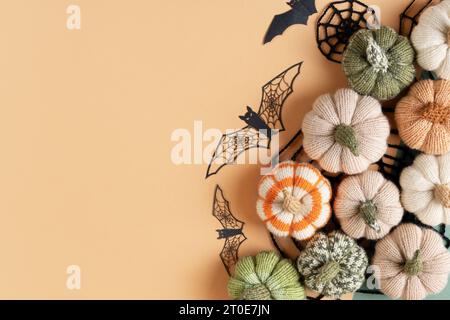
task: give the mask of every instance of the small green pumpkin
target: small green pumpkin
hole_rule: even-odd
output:
[[[362,29],[355,33],[351,38],[343,57],[342,66],[351,87],[360,94],[365,95],[370,95],[379,100],[388,100],[394,98],[404,89],[412,83],[415,77],[415,69],[413,64],[414,58],[414,50],[407,38],[399,35],[391,28],[383,26],[379,29],[375,30]]]
[[[235,274],[229,279],[228,286],[229,295],[234,299],[243,300],[301,300],[305,299],[305,291],[299,281],[299,274],[290,260],[286,259],[281,259],[275,252],[262,252],[254,257],[250,256],[240,258],[236,265]]]

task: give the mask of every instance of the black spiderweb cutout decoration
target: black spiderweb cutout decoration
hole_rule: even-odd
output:
[[[212,215],[219,221],[222,226],[222,229],[215,230],[218,232],[218,239],[225,239],[223,248],[219,255],[222,262],[229,276],[231,274],[231,270],[237,262],[239,257],[239,246],[247,239],[243,232],[243,227],[245,223],[235,218],[231,211],[229,201],[224,196],[222,189],[217,184],[214,194]]]
[[[434,0],[412,0],[402,13],[400,15],[399,30],[399,34],[405,36],[410,37],[413,29],[418,23],[419,16],[421,15],[424,10],[432,4]]]
[[[350,38],[356,31],[367,27],[367,22],[369,17],[375,17],[373,11],[367,5],[360,1],[355,0],[332,1],[324,10],[318,20],[316,28],[316,39],[318,47],[322,54],[329,60],[337,63],[341,63],[342,56],[346,48]]]
[[[420,152],[407,147],[401,140],[397,129],[392,127],[388,141],[388,149],[381,159],[375,163],[371,169],[379,171],[387,179],[393,182],[396,186],[400,188],[400,175],[403,169],[413,164],[413,161]],[[306,156],[302,143],[303,135],[301,128],[281,150],[277,156],[278,159],[285,155],[289,155],[285,158],[296,161],[308,162],[320,168],[317,163]],[[412,223],[420,227],[432,230],[438,233],[442,238],[446,248],[450,249],[450,240],[446,235],[447,228],[443,223],[435,228],[420,222],[415,215],[405,210],[401,223]],[[365,249],[370,262],[374,253],[377,240],[370,240],[362,238],[356,242]],[[334,194],[339,184],[345,176],[343,173],[335,175],[326,172],[321,169],[322,173],[330,182]],[[340,230],[340,224],[334,214],[332,214],[330,221],[321,231],[327,233],[333,230]],[[288,257],[287,251],[280,246],[275,236],[269,232],[270,238],[275,248],[284,257]],[[377,289],[370,289],[364,286],[355,292],[365,294],[383,294]],[[383,107],[383,113],[387,116],[394,113],[395,107]],[[299,251],[306,245],[292,238],[290,239]],[[371,276],[372,278],[374,273],[366,272],[366,284]],[[316,298],[307,297],[310,299],[319,299],[324,296],[320,296]],[[391,233],[397,226],[390,230]],[[333,198],[331,204],[333,208]]]

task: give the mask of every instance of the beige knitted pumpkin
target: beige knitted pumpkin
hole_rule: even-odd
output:
[[[337,194],[334,204],[335,214],[339,221],[344,232],[354,238],[358,239],[363,237],[369,239],[378,239],[384,237],[390,230],[394,226],[400,223],[403,215],[403,209],[400,202],[400,197],[398,188],[391,182],[385,179],[382,174],[376,171],[369,170],[361,174],[345,178],[338,187]]]
[[[441,224],[450,224],[450,153],[440,156],[422,154],[417,156],[412,166],[406,168],[402,171],[400,179],[400,184],[402,188],[401,198],[403,205],[406,210],[415,214],[422,223],[434,226]]]
[[[333,96],[329,94],[323,95],[316,100],[311,111],[305,116],[302,129],[304,134],[304,148],[309,157],[318,161],[321,167],[331,173],[344,172],[351,175],[363,172],[373,163],[379,160],[387,150],[387,139],[390,132],[388,120],[382,113],[381,105],[377,100],[369,96],[361,96],[351,89],[340,89]]]
[[[435,231],[419,227],[413,224],[402,224],[391,233],[381,240],[377,242],[373,259],[373,265],[379,268],[377,275],[381,287],[381,291],[388,296],[395,299],[399,298],[411,300],[417,300],[424,299],[427,294],[431,294],[438,293],[446,287],[450,270],[450,254],[443,244],[441,236]]]
[[[450,151],[450,81],[442,80],[423,80],[412,86],[407,96],[401,99],[396,107],[395,116],[400,137],[410,148],[417,149],[429,154],[442,154]]]

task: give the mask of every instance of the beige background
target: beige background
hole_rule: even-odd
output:
[[[288,66],[304,60],[302,73],[285,108],[284,117],[287,130],[281,137],[283,143],[299,128],[304,113],[318,95],[345,85],[345,79],[339,65],[327,61],[316,48],[314,30],[317,14],[311,17],[308,26],[295,25],[267,45],[262,46],[262,37],[273,16],[288,9],[284,1],[266,0],[171,0],[77,0],[0,0],[0,29],[0,298],[226,298],[226,274],[218,256],[223,243],[217,240],[215,230],[220,225],[211,215],[211,204],[215,184],[221,185],[235,215],[246,221],[245,232],[249,239],[242,247],[242,254],[253,254],[262,249],[271,248],[269,238],[254,209],[259,168],[253,165],[228,167],[212,178],[204,180],[206,165],[174,166],[170,158],[172,131],[177,128],[193,129],[193,120],[203,120],[203,128],[235,128],[243,124],[236,116],[243,113],[246,105],[259,106],[261,85]],[[399,13],[410,0],[392,1],[370,0],[382,8],[382,22],[397,28]],[[66,267],[72,264],[80,265],[82,272],[82,288],[78,292],[66,289]],[[66,8],[70,3],[81,6],[81,31],[66,30]],[[316,0],[319,13],[328,1]]]

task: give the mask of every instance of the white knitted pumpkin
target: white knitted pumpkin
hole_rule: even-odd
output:
[[[440,156],[421,154],[415,160],[412,166],[405,168],[401,174],[400,183],[402,188],[401,199],[403,205],[406,210],[415,214],[422,223],[434,226],[442,223],[446,224],[450,224],[450,153]]]
[[[387,148],[387,141],[390,131],[388,119],[382,114],[381,105],[377,100],[369,96],[362,96],[350,89],[340,89],[334,95],[326,94],[319,97],[315,102],[312,110],[305,116],[302,129],[304,134],[303,146],[308,156],[317,161],[324,170],[334,173],[341,172],[348,174],[355,174],[363,172],[373,163],[379,160],[384,154]]]
[[[403,209],[400,202],[400,195],[398,189],[393,182],[386,180],[380,172],[369,170],[361,174],[345,178],[338,186],[337,195],[334,204],[335,214],[339,221],[344,232],[354,238],[358,239],[363,237],[369,239],[379,239],[383,237],[390,231],[392,227],[400,223],[403,215]]]
[[[450,42],[450,0],[444,0],[438,5],[430,7],[423,12],[419,20],[418,24],[413,30],[411,37],[411,41],[417,52],[417,60],[420,66],[426,70],[434,71],[439,78],[446,79],[450,79],[450,52],[449,48]]]

